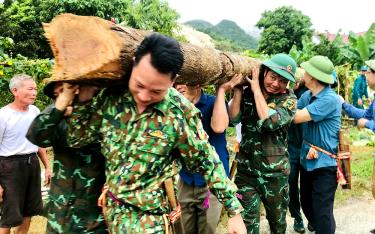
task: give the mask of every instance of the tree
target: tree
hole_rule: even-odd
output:
[[[312,25],[311,21],[309,17],[302,14],[302,12],[295,9],[290,6],[284,6],[277,8],[273,11],[265,11],[262,15],[261,19],[257,22],[256,26],[263,30],[258,46],[258,52],[269,54],[269,55],[283,52],[288,53],[293,45],[297,45],[297,49],[302,49],[302,38],[305,36],[309,38],[312,36],[313,29],[310,29]]]
[[[347,57],[350,60],[353,65],[353,68],[358,69],[359,69],[359,67],[363,65],[366,60],[373,59],[375,58],[375,23],[373,23],[368,30],[364,35],[359,36],[352,32],[349,33],[349,45],[347,45],[342,48],[342,52],[346,58]]]
[[[321,55],[326,56],[332,61],[334,65],[341,65],[347,62],[348,60],[342,55],[341,50],[343,46],[342,36],[338,33],[333,41],[329,41],[326,36],[322,34],[320,36],[319,34],[320,40],[319,44],[315,45],[313,48],[314,53],[317,55]]]
[[[15,42],[15,46],[14,50],[28,57],[35,58],[47,58],[52,56],[48,43],[44,37],[41,22],[49,22],[57,15],[61,13],[71,13],[79,15],[84,15],[97,16],[109,20],[113,19],[117,22],[125,22],[128,26],[141,29],[145,29],[157,31],[168,35],[172,35],[172,31],[177,25],[178,13],[171,9],[166,2],[157,0],[87,0],[83,1],[75,0],[20,0],[16,1],[9,1],[8,5],[0,4],[0,35],[13,38]]]

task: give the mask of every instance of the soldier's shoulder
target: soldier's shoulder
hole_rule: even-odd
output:
[[[193,116],[199,113],[199,111],[195,106],[195,105],[188,100],[174,88],[170,88],[168,91],[168,97],[171,109],[169,110],[177,114],[179,114],[183,116]]]

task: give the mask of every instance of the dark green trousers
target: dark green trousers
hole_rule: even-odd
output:
[[[239,166],[237,174],[235,179],[235,183],[238,187],[238,192],[242,206],[245,208],[242,214],[248,233],[256,234],[259,233],[260,213],[260,203],[263,202],[266,212],[266,217],[269,223],[271,233],[285,233],[287,225],[286,220],[286,214],[288,207],[289,199],[288,192],[289,194],[288,175],[275,177],[258,177],[251,175],[247,172],[246,168]]]

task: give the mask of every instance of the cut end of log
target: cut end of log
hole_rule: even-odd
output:
[[[116,35],[116,32],[111,31],[111,28],[116,26],[113,23],[97,17],[79,16],[71,14],[61,14],[53,19],[51,23],[42,25],[45,31],[45,35],[49,41],[55,58],[55,65],[53,73],[53,78],[59,80],[76,80],[80,78],[86,79],[92,76],[103,77],[103,66],[106,70],[105,74],[110,80],[111,76],[118,78],[122,76],[118,61],[124,43],[120,36]],[[109,70],[108,68],[114,68]]]

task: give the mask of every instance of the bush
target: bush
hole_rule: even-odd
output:
[[[24,73],[29,75],[33,77],[36,81],[38,88],[38,94],[37,99],[35,104],[38,108],[43,109],[51,102],[47,96],[43,95],[42,91],[43,85],[42,80],[50,76],[51,74],[51,69],[53,64],[53,60],[45,59],[28,59],[21,55],[16,55],[14,58],[7,53],[7,50],[11,49],[14,45],[13,40],[9,38],[4,37],[0,37],[0,107],[4,106],[11,102],[13,99],[12,95],[9,89],[9,82],[12,77],[17,74]]]

